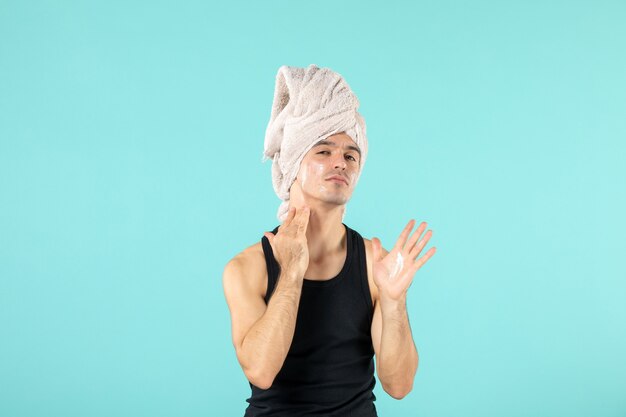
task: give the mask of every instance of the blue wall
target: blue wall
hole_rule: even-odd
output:
[[[226,261],[277,225],[278,202],[270,181],[271,162],[261,163],[264,133],[270,114],[276,71],[280,65],[324,65],[342,74],[357,95],[368,127],[369,156],[355,194],[347,207],[346,223],[368,238],[378,236],[389,249],[408,220],[427,221],[434,234],[429,245],[438,247],[435,256],[416,274],[408,296],[409,318],[421,361],[412,393],[398,402],[376,387],[379,416],[508,416],[626,416],[626,267],[624,262],[626,227],[626,3],[622,1],[412,2],[227,2],[0,1],[0,416],[241,416],[251,391],[234,353],[220,275]]]

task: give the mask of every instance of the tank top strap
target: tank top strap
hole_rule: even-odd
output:
[[[273,254],[273,251],[268,238],[264,234],[261,240],[267,268],[267,276],[268,276],[266,293],[264,298],[267,305],[275,288],[280,272],[280,266],[277,261]],[[271,231],[274,235],[277,233],[279,226],[277,226]]]
[[[366,252],[365,247],[364,240],[361,234],[355,230],[351,230],[354,237],[354,259],[356,271],[359,271],[355,275],[358,282],[359,290],[364,298],[369,316],[370,322],[373,318],[373,313],[374,307],[372,301],[370,287],[368,277]]]

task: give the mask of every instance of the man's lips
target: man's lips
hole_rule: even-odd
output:
[[[347,180],[343,177],[339,176],[332,176],[326,179],[327,181],[332,180],[337,180],[341,181],[347,185],[349,185],[348,184]]]

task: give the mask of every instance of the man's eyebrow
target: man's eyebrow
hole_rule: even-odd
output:
[[[334,142],[326,140],[322,140],[318,142],[312,147],[322,146],[321,145],[337,146]],[[359,148],[352,145],[348,145],[347,148],[355,151],[361,156],[361,152]]]

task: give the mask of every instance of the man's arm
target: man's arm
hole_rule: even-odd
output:
[[[406,296],[398,301],[386,299],[380,294],[375,306],[371,330],[377,365],[377,373],[384,390],[395,399],[402,399],[412,390],[414,378],[418,367],[418,354],[411,333],[406,306]],[[388,252],[383,249],[384,257]]]
[[[281,271],[273,294],[267,306],[262,296],[251,284],[255,275],[258,276],[260,267],[266,267],[237,256],[226,265],[223,275],[223,285],[226,299],[231,313],[232,337],[238,360],[246,376],[251,383],[262,389],[268,389],[283,365],[293,339],[303,279],[288,270]]]
[[[400,302],[380,299],[377,304],[372,325],[372,337],[378,333],[378,349],[376,353],[378,376],[386,392],[394,398],[399,399],[403,398],[412,390],[413,382],[418,366],[418,356],[409,325],[405,300]]]

